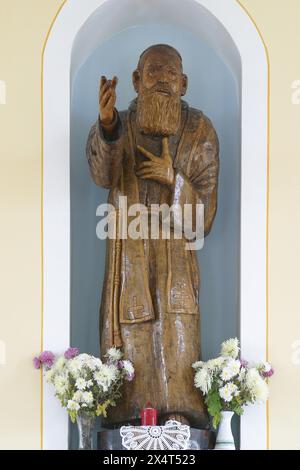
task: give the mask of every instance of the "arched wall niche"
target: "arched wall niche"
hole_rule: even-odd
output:
[[[255,360],[261,359],[266,353],[266,193],[267,183],[267,113],[268,71],[265,51],[260,37],[250,18],[235,0],[184,0],[178,2],[167,0],[140,1],[134,0],[92,0],[85,2],[78,0],[67,0],[54,23],[46,45],[44,57],[43,107],[44,193],[43,197],[44,219],[44,325],[43,333],[44,348],[62,351],[70,342],[70,153],[70,106],[71,86],[77,73],[93,51],[114,35],[128,28],[152,24],[169,24],[179,28],[189,30],[193,35],[209,44],[229,67],[236,81],[239,92],[241,145],[240,277],[240,335],[243,356]],[[68,422],[66,414],[52,396],[51,390],[44,383],[43,418],[43,447],[47,449],[68,448]],[[241,448],[267,448],[267,424],[265,407],[256,407],[246,411],[241,421]],[[253,174],[257,176],[253,184]]]
[[[154,0],[150,2],[144,1],[122,0],[122,14],[119,0],[106,0],[88,19],[82,26],[75,39],[72,51],[71,66],[71,77],[74,77],[91,52],[117,32],[136,26],[151,24],[169,24],[185,29],[201,40],[207,42],[218,53],[233,72],[239,84],[241,83],[241,59],[238,49],[229,32],[220,22],[205,6],[206,1],[202,3],[192,0],[185,0],[179,4],[172,0]]]

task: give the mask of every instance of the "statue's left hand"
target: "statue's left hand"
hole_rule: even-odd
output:
[[[160,157],[156,156],[142,147],[137,145],[138,150],[146,157],[150,160],[142,163],[139,165],[136,171],[137,176],[143,179],[151,179],[168,186],[172,186],[174,182],[174,171],[172,161],[172,157],[169,151],[168,137],[164,137],[162,140],[162,153]]]

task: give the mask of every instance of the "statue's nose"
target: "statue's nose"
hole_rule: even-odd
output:
[[[169,81],[167,71],[166,71],[163,69],[161,69],[159,75],[158,81],[163,84],[169,83]]]
[[[164,76],[161,76],[157,82],[157,86],[159,87],[159,86],[163,87],[167,85],[169,85],[168,79]]]

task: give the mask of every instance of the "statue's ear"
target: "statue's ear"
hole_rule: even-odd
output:
[[[141,78],[140,73],[138,69],[137,69],[133,72],[132,77],[133,85],[136,93],[140,92],[139,91],[139,87]]]
[[[181,96],[184,96],[186,93],[188,85],[188,79],[187,75],[183,74],[182,75],[182,87]]]

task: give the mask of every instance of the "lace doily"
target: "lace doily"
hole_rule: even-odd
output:
[[[122,443],[123,447],[129,450],[164,450],[168,449],[179,450],[185,450],[189,448],[190,431],[190,427],[173,420],[171,420],[166,422],[164,426],[122,426],[120,429],[120,434],[122,438]]]

